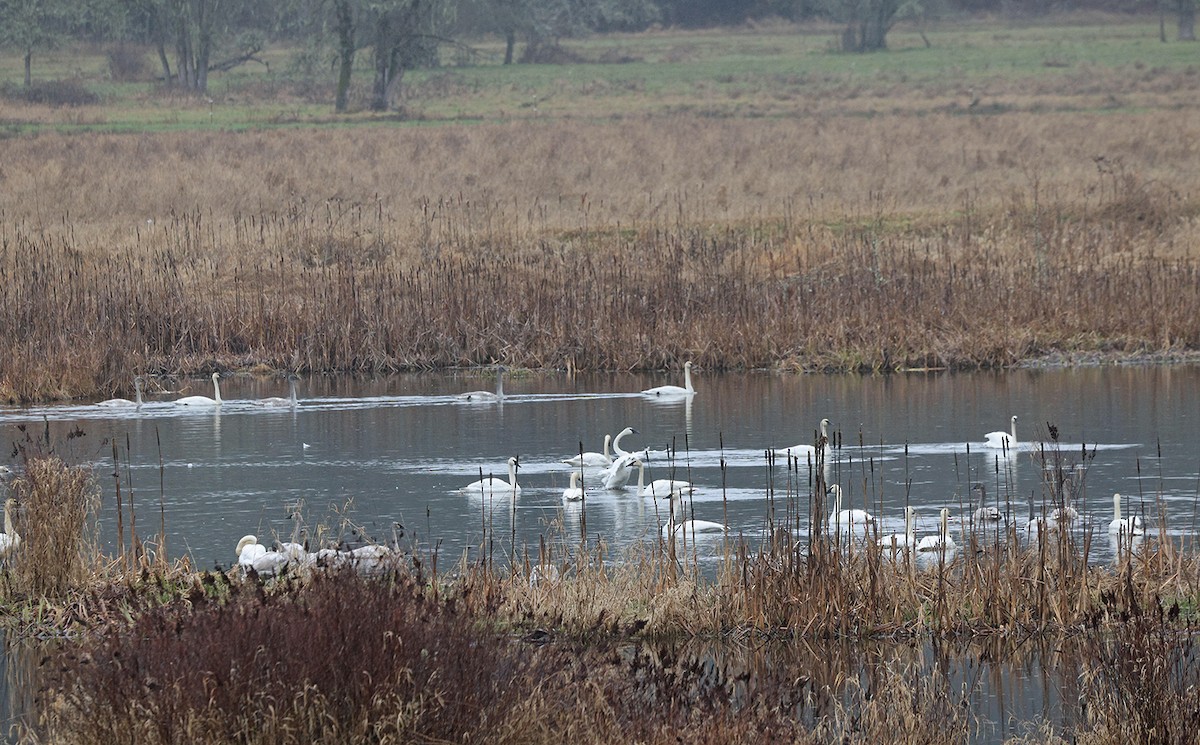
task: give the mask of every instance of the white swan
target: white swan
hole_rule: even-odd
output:
[[[655,480],[648,484],[644,484],[645,465],[640,459],[636,459],[631,462],[638,467],[638,495],[643,497],[660,498],[674,498],[693,493],[696,489],[690,482],[678,480],[661,479]]]
[[[986,489],[983,483],[975,483],[970,490],[973,492],[978,492],[978,505],[973,514],[973,521],[976,526],[985,526],[1003,521],[1003,515],[997,507],[986,505]]]
[[[462,487],[459,491],[472,495],[488,497],[515,497],[521,495],[521,488],[517,482],[516,473],[519,464],[516,457],[511,457],[507,460],[509,475],[509,481],[491,476],[476,481]]]
[[[984,446],[989,448],[998,449],[1002,449],[1010,451],[1016,450],[1018,445],[1016,430],[1017,415],[1011,416],[1011,432],[996,431],[985,434]]]
[[[878,545],[886,551],[890,551],[893,557],[900,555],[915,548],[916,544],[914,529],[914,522],[915,508],[909,505],[905,510],[905,532],[901,534],[893,534],[882,537],[878,540]]]
[[[1113,535],[1134,537],[1145,535],[1141,517],[1135,514],[1128,518],[1122,518],[1121,493],[1114,493],[1113,497],[1114,511],[1114,519],[1109,523],[1108,532]]]
[[[602,488],[606,490],[624,490],[632,476],[634,463],[639,462],[638,454],[629,454],[617,458],[612,465],[600,472]]]
[[[265,578],[274,577],[283,571],[291,562],[289,555],[278,551],[268,551],[265,546],[258,543],[256,535],[245,535],[237,545],[236,552],[238,556],[238,564],[244,575],[252,571],[259,576]]]
[[[1028,540],[1032,541],[1037,539],[1040,534],[1057,534],[1060,530],[1059,522],[1051,516],[1041,515],[1037,514],[1032,493],[1029,498],[1029,504],[1030,516],[1029,520],[1025,523],[1024,527]]]
[[[252,403],[256,405],[264,407],[290,407],[294,408],[298,406],[298,402],[296,386],[296,377],[289,375],[288,379],[289,385],[289,397],[268,397],[256,400]]]
[[[211,377],[214,385],[214,398],[200,395],[195,395],[177,399],[174,403],[178,405],[189,406],[220,406],[223,402],[221,395],[219,385],[219,381],[220,373],[214,372]]]
[[[642,395],[657,398],[681,398],[694,396],[695,390],[692,383],[690,372],[692,365],[692,361],[687,361],[684,365],[685,386],[683,387],[672,385],[659,386],[641,391]]]
[[[842,491],[840,485],[834,484],[830,488],[834,500],[833,509],[827,521],[827,526],[831,535],[842,536],[849,538],[855,536],[855,531],[861,530],[865,537],[875,522],[874,517],[867,511],[860,509],[842,509]]]
[[[638,434],[637,430],[631,427],[626,427],[614,437],[612,442],[613,452],[615,456],[614,460],[630,456],[648,457],[648,448],[632,453],[625,451],[621,446],[621,440],[628,435],[633,434]]]
[[[687,536],[701,535],[723,534],[729,529],[723,524],[705,520],[688,520],[676,522],[672,519],[661,528],[662,537],[667,537],[673,532],[677,534],[681,533]]]
[[[776,448],[771,451],[777,456],[802,458],[808,455],[816,455],[816,447],[811,444],[800,444],[789,447],[781,448]],[[823,455],[828,459],[831,449],[828,429],[831,421],[827,418],[823,418],[820,423],[820,436],[823,443]]]
[[[497,402],[504,400],[504,392],[503,385],[506,369],[503,365],[497,368],[497,380],[495,392],[483,390],[465,392],[458,395],[457,399],[461,401],[480,403]]]
[[[584,497],[584,489],[578,486],[580,472],[572,471],[570,477],[570,484],[568,488],[564,489],[562,496],[563,501],[581,501]]]
[[[592,451],[584,452],[567,459],[560,461],[568,465],[590,467],[605,467],[611,465],[613,460],[610,454],[610,446],[612,439],[611,434],[605,434],[604,440],[603,453]]]
[[[101,407],[112,408],[118,408],[132,406],[141,407],[143,403],[142,384],[142,380],[141,376],[134,377],[135,393],[135,401],[123,398],[114,398],[101,401],[97,405]]]
[[[21,541],[21,537],[16,530],[11,515],[11,511],[17,504],[16,500],[10,497],[4,501],[4,534],[0,535],[0,559],[5,559],[19,548]]]
[[[945,507],[940,509],[939,534],[923,537],[917,545],[918,552],[933,552],[950,551],[956,549],[956,543],[949,534],[948,525],[949,509]]]

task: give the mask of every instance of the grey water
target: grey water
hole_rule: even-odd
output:
[[[830,418],[835,445],[826,478],[841,485],[848,501],[877,515],[880,533],[901,532],[905,504],[917,508],[917,535],[934,533],[940,508],[950,508],[952,531],[960,531],[970,511],[970,485],[984,482],[991,500],[1017,523],[1048,507],[1049,460],[1075,479],[1076,530],[1094,530],[1091,561],[1110,561],[1115,548],[1105,539],[1115,491],[1125,495],[1125,512],[1144,515],[1148,537],[1189,543],[1195,534],[1200,483],[1200,368],[1192,366],[1109,366],[974,373],[911,373],[880,376],[694,373],[695,396],[663,403],[638,394],[644,387],[681,382],[675,374],[509,374],[501,403],[464,403],[457,393],[495,386],[489,371],[402,375],[383,378],[313,377],[299,381],[299,406],[263,409],[254,400],[288,394],[284,380],[235,374],[221,379],[222,406],[199,410],[170,403],[180,392],[150,397],[140,409],[108,409],[89,404],[0,408],[3,463],[19,469],[14,453],[44,435],[67,461],[93,464],[102,496],[100,523],[105,549],[117,550],[116,491],[127,511],[132,498],[140,537],[153,537],[165,523],[167,553],[202,568],[233,565],[235,544],[245,533],[286,540],[294,531],[293,511],[300,509],[307,539],[339,535],[346,520],[372,540],[387,541],[403,532],[402,544],[436,552],[446,564],[487,554],[501,562],[535,552],[544,537],[564,547],[601,542],[614,549],[657,540],[668,517],[667,504],[637,496],[633,488],[608,493],[593,486],[582,504],[562,502],[571,469],[560,461],[583,450],[601,450],[604,436],[630,426],[638,430],[621,444],[628,450],[649,448],[650,477],[687,479],[697,486],[686,516],[727,524],[731,536],[758,542],[786,510],[808,511],[814,476],[806,463],[767,458],[766,449],[813,442],[820,419]],[[1056,696],[1033,661],[1007,667],[1003,682],[984,686],[1009,716]],[[506,460],[518,457],[519,498],[488,502],[460,488],[487,474],[507,478]],[[1016,452],[983,448],[984,433],[1007,429],[1012,415],[1018,416]],[[171,381],[189,394],[213,394],[209,380]]]

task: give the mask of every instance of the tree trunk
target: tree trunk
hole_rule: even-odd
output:
[[[173,82],[171,69],[168,57],[165,51],[165,44],[160,40],[156,45],[160,63],[163,73],[163,81],[170,86]]]
[[[32,47],[28,47],[23,57],[24,67],[24,85],[27,90],[31,88],[32,84],[31,71],[32,51]]]
[[[379,20],[375,30],[374,59],[374,76],[370,108],[375,111],[385,111],[388,106],[387,96],[389,88],[394,43],[391,32],[390,19],[386,14]]]
[[[335,19],[338,48],[338,74],[335,98],[335,112],[341,113],[346,111],[348,104],[348,94],[350,85],[355,53],[355,32],[353,12],[350,0],[335,0]]]
[[[509,28],[505,30],[505,37],[506,45],[503,65],[512,65],[516,40],[516,34],[515,29]]]
[[[1195,0],[1178,0],[1178,40],[1183,41],[1196,41],[1195,28],[1196,9]]]

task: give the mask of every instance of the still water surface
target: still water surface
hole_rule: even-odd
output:
[[[722,522],[751,543],[762,539],[772,507],[780,512],[789,492],[806,511],[811,479],[806,466],[790,473],[782,461],[769,465],[764,449],[813,441],[819,419],[830,418],[838,443],[829,475],[858,507],[866,501],[886,532],[901,531],[904,505],[917,507],[917,534],[934,532],[939,508],[950,507],[955,522],[974,508],[965,503],[972,482],[984,482],[1013,520],[1029,518],[1028,499],[1046,500],[1042,467],[1030,450],[1055,427],[1060,441],[1047,447],[1064,465],[1087,464],[1076,508],[1096,523],[1093,562],[1112,558],[1105,536],[1115,490],[1127,495],[1126,509],[1144,514],[1153,537],[1163,525],[1171,540],[1191,540],[1200,485],[1197,411],[1200,400],[1200,367],[1177,366],[1031,370],[1000,373],[891,375],[883,377],[751,374],[695,375],[698,392],[690,402],[657,403],[637,394],[642,388],[680,381],[665,375],[510,376],[503,404],[463,404],[455,394],[494,385],[491,378],[472,373],[400,376],[383,379],[317,378],[301,381],[298,408],[264,409],[251,401],[288,392],[279,380],[234,376],[221,381],[226,403],[217,411],[190,410],[153,398],[138,411],[112,411],[89,405],[0,408],[0,430],[7,446],[45,428],[66,458],[94,463],[103,493],[102,530],[108,549],[116,545],[115,470],[126,502],[132,489],[142,536],[158,530],[161,494],[171,556],[189,556],[196,567],[229,566],[240,535],[289,536],[293,505],[301,504],[307,530],[338,525],[342,513],[382,541],[392,537],[392,523],[404,525],[405,538],[450,559],[485,550],[485,524],[495,528],[493,552],[499,561],[521,549],[552,533],[577,542],[586,519],[586,539],[617,547],[658,538],[666,507],[632,493],[594,491],[582,505],[561,502],[569,471],[560,461],[583,449],[600,450],[604,437],[630,425],[639,431],[622,443],[629,449],[650,448],[653,477],[668,477],[673,453],[676,475],[699,486],[693,502],[695,518]],[[740,666],[797,666],[806,677],[864,675],[871,665],[888,661],[938,669],[971,692],[971,707],[988,724],[978,732],[981,741],[1001,739],[1045,720],[1070,725],[1077,682],[1056,644],[1023,652],[884,642],[851,645],[842,651],[822,642],[805,663],[803,644],[751,650],[688,647],[663,651],[666,657],[697,656],[732,676]],[[522,493],[512,511],[458,491],[481,475],[505,476],[508,457],[519,456]],[[1008,459],[982,447],[984,433],[1005,428],[1015,413],[1022,449]],[[22,668],[21,655],[9,656],[9,707],[23,712],[29,691],[11,671]],[[210,393],[206,381],[192,381],[188,393]],[[113,469],[113,441],[118,444],[120,467]]]

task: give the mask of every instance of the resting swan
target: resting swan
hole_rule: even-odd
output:
[[[830,491],[833,495],[833,509],[827,521],[827,526],[830,534],[836,536],[854,537],[856,531],[861,531],[865,538],[876,519],[868,512],[861,509],[842,509],[842,491],[840,485],[835,484],[830,487]]]
[[[277,551],[268,551],[264,545],[258,543],[256,535],[247,535],[238,541],[236,550],[239,566],[245,575],[251,571],[264,578],[274,577],[283,571],[293,561],[288,554]]]
[[[800,444],[789,447],[773,449],[773,453],[778,456],[798,458],[816,454],[816,446],[809,444]],[[820,436],[823,443],[823,454],[826,459],[829,458],[831,451],[828,429],[831,421],[827,418],[823,418],[820,423]]]
[[[200,395],[195,395],[177,399],[174,403],[178,405],[189,406],[220,406],[223,402],[221,395],[219,385],[219,381],[220,373],[214,372],[211,377],[214,385],[214,398]]]
[[[516,472],[519,465],[517,457],[511,457],[507,460],[509,475],[509,481],[491,476],[475,481],[461,488],[460,491],[471,495],[489,497],[515,497],[521,495],[521,487],[517,484]]]
[[[672,519],[660,529],[663,537],[668,537],[672,532],[690,537],[694,535],[701,535],[724,534],[728,528],[723,524],[705,520],[688,520],[677,522]]]
[[[692,365],[692,361],[687,361],[684,365],[685,386],[683,387],[672,385],[659,386],[641,391],[642,395],[657,398],[681,398],[694,396],[695,391],[691,379],[690,372]]]
[[[1017,415],[1011,416],[1011,432],[996,431],[985,434],[984,446],[990,448],[1011,451],[1016,450],[1018,445],[1016,430]]]
[[[108,408],[114,408],[132,406],[141,407],[143,403],[142,384],[143,381],[140,375],[134,378],[135,392],[135,401],[123,398],[114,398],[101,401],[96,405]]]
[[[479,390],[462,393],[457,396],[458,400],[463,401],[480,403],[495,402],[501,402],[504,398],[503,382],[506,369],[503,365],[497,368],[497,379],[495,392]]]
[[[655,480],[648,484],[644,484],[645,470],[644,463],[639,459],[634,459],[632,464],[637,466],[639,478],[638,483],[638,495],[643,497],[660,498],[674,498],[695,492],[695,488],[690,482],[678,480],[661,479]]]
[[[939,534],[923,537],[917,545],[917,550],[921,552],[950,551],[956,549],[956,543],[949,534],[948,527],[949,509],[945,507],[940,509]]]
[[[1128,518],[1122,518],[1122,508],[1121,503],[1122,497],[1120,493],[1114,493],[1113,499],[1114,509],[1114,518],[1110,523],[1108,529],[1109,533],[1116,536],[1144,536],[1144,530],[1141,517],[1135,514]]]
[[[973,492],[978,492],[978,501],[979,507],[973,512],[973,520],[974,524],[984,526],[1002,521],[1003,516],[1000,510],[994,506],[988,506],[986,503],[986,489],[983,483],[975,483],[970,490]]]
[[[20,547],[21,539],[15,528],[10,511],[17,505],[16,499],[10,497],[4,501],[4,534],[0,535],[0,558],[7,558]]]
[[[890,551],[893,557],[897,556],[912,550],[916,547],[914,531],[914,522],[915,508],[909,505],[905,510],[905,532],[901,534],[893,534],[882,537],[878,540],[878,545],[886,551]]]

